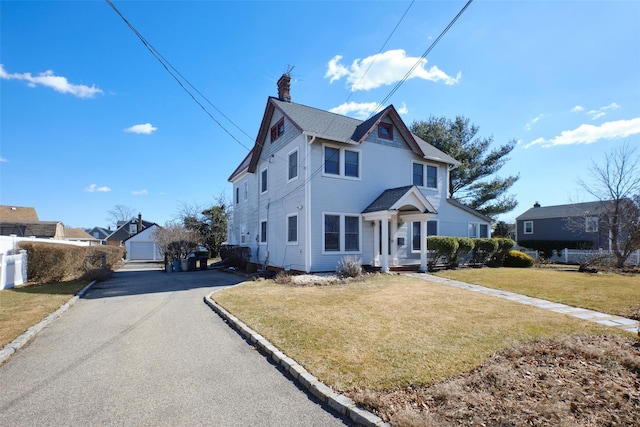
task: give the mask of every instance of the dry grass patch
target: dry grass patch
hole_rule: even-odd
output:
[[[426,386],[476,368],[491,355],[522,342],[530,342],[559,335],[589,333],[613,333],[611,329],[539,309],[405,276],[380,275],[344,286],[295,287],[264,281],[251,282],[216,293],[215,300],[327,384],[341,391],[352,389],[388,390],[412,386]]]
[[[24,286],[0,291],[0,349],[15,339],[32,326],[38,323],[65,303],[90,282],[87,281],[72,281],[68,282]]]
[[[528,269],[502,268],[484,268],[480,269],[464,268],[464,269],[441,271],[436,275],[451,279],[498,289],[506,290],[573,306],[586,308],[620,316],[637,319],[640,308],[640,276],[609,273],[587,274],[574,271],[564,271],[534,268]]]

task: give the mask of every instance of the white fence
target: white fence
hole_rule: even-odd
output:
[[[12,255],[2,254],[0,252],[0,290],[11,288],[15,286],[21,285],[27,282],[27,255],[26,251],[21,251],[20,253]]]
[[[62,240],[9,236],[0,236],[0,290],[6,289],[23,284],[27,282],[27,255],[26,251],[21,251],[18,246],[19,243],[24,241],[31,242],[40,242],[58,244],[81,246],[88,246],[89,242],[66,241]]]
[[[605,256],[613,256],[613,252],[604,250],[573,250],[564,248],[559,254],[555,251],[549,261],[570,264],[580,264],[595,258]],[[627,259],[626,264],[638,266],[640,265],[640,250],[635,250]],[[540,258],[538,251],[522,250],[524,252],[528,254],[537,260]]]

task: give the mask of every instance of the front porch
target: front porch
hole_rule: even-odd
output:
[[[362,212],[363,219],[371,224],[373,228],[373,261],[371,267],[378,268],[384,273],[398,268],[413,268],[417,267],[417,271],[427,272],[427,223],[437,213],[431,204],[416,186],[410,186],[386,190]],[[412,241],[416,237],[419,241],[419,259],[408,255],[418,255],[412,251],[415,247]],[[419,235],[414,236],[411,227],[415,223],[419,224]],[[406,242],[402,257],[398,245],[402,246],[402,242]],[[402,235],[398,231],[405,225]]]

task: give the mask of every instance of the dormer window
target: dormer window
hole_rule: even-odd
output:
[[[384,139],[393,140],[393,125],[389,123],[380,123],[378,126],[378,137]]]
[[[283,134],[285,130],[284,123],[284,118],[281,118],[271,129],[271,141],[272,143],[276,140]]]

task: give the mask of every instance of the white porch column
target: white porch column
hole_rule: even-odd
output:
[[[373,221],[374,231],[374,255],[373,259],[374,261],[374,266],[380,266],[380,229],[379,222],[380,221],[377,220]]]
[[[397,235],[398,225],[397,216],[393,216],[391,219],[390,240],[391,250],[391,265],[395,266],[398,265],[398,261],[397,250],[398,249],[397,242]]]
[[[381,271],[385,273],[389,271],[389,221],[386,219],[382,221],[382,231],[381,235],[382,245],[382,256]]]
[[[420,228],[420,272],[427,272],[427,221],[422,220]]]

